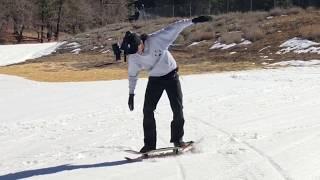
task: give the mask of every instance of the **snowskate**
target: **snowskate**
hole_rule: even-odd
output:
[[[171,156],[175,156],[181,154],[182,154],[193,149],[194,141],[189,141],[184,143],[184,146],[178,147],[173,147],[175,146],[170,147],[166,147],[153,150],[143,153],[133,150],[126,150],[124,151],[131,154],[140,155],[137,157],[132,158],[130,157],[125,157],[126,160],[131,161],[141,161],[144,159],[153,158],[157,158]]]

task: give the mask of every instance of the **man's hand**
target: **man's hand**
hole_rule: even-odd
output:
[[[192,21],[194,23],[200,23],[205,22],[212,21],[212,17],[210,16],[198,16],[200,17],[193,18]]]
[[[134,109],[134,94],[129,94],[128,106],[129,106],[130,111],[133,111]]]

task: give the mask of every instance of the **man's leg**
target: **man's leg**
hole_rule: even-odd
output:
[[[171,123],[171,138],[170,142],[177,142],[181,141],[184,134],[184,122],[185,122],[183,114],[183,106],[182,102],[183,97],[181,89],[181,87],[178,75],[175,76],[175,77],[167,81],[166,86],[166,88],[165,88],[169,98],[172,111],[173,111],[173,119]]]
[[[150,146],[148,147],[156,148],[156,124],[154,116],[154,110],[155,110],[164,89],[162,86],[160,81],[156,79],[157,80],[152,79],[151,81],[149,78],[148,84],[146,89],[144,105],[143,111],[144,115],[143,123],[144,135],[144,142],[145,146]]]

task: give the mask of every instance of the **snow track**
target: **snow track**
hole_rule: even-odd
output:
[[[273,159],[268,156],[263,152],[255,147],[244,141],[235,137],[230,133],[210,123],[198,119],[199,121],[205,125],[209,126],[213,128],[230,138],[230,141],[235,142],[241,145],[244,145],[254,151],[259,156],[260,156],[270,163],[276,172],[277,171],[285,180],[289,180],[293,179],[289,177],[285,171],[281,168],[279,164],[276,163]],[[257,176],[256,178],[257,170],[262,171],[261,169],[255,169],[255,171],[254,172],[250,172],[251,167],[246,166],[243,170],[247,170],[246,174],[250,174],[248,175],[251,176],[246,178],[253,179],[259,179]],[[237,166],[240,166],[241,164],[245,164],[245,163],[241,161],[244,161],[239,159],[237,162]],[[231,152],[227,152],[231,154],[233,153]],[[241,150],[241,148],[238,149]]]
[[[135,111],[129,112],[127,105],[127,81],[92,82],[80,83],[39,83],[10,76],[0,75],[0,155],[0,179],[19,179],[23,178],[36,179],[133,179],[172,179],[189,180],[194,179],[209,180],[213,179],[224,180],[237,180],[241,179],[256,180],[309,180],[320,179],[320,140],[320,110],[319,92],[320,66],[263,70],[187,76],[181,78],[184,94],[185,116],[186,121],[185,132],[185,140],[197,140],[203,138],[196,148],[196,152],[176,157],[149,159],[142,162],[130,163],[122,159],[127,154],[122,151],[129,148],[140,149],[143,143],[142,120],[142,109],[146,80],[139,81],[135,102]],[[158,147],[168,146],[170,137],[170,122],[173,116],[165,92],[156,111],[158,135]]]

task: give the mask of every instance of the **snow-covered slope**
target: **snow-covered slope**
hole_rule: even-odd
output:
[[[0,75],[0,179],[75,179],[80,180],[97,179],[120,180],[118,179],[163,180],[190,179],[209,180],[213,179],[224,180],[254,179],[263,180],[320,180],[320,113],[319,109],[320,105],[320,66],[310,67],[293,67],[289,68],[188,76],[182,76],[181,81],[183,86],[186,124],[185,123],[186,140],[202,140],[197,146],[197,153],[161,159],[152,159],[135,163],[128,163],[123,158],[127,154],[122,150],[127,148],[138,149],[142,146],[142,107],[146,80],[139,81],[135,102],[135,111],[129,112],[127,105],[127,80],[103,82],[73,83],[40,83],[10,76]],[[169,145],[171,111],[165,93],[159,104],[156,114],[158,133],[158,147]]]
[[[28,59],[32,59],[41,57],[47,55],[48,55],[55,51],[58,47],[65,43],[66,42],[54,42],[50,43],[27,44],[11,45],[0,45],[0,66],[3,66],[22,62]]]

